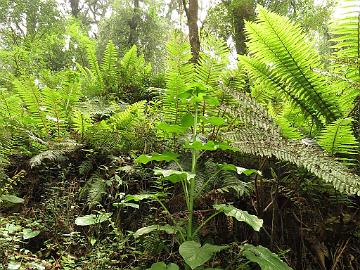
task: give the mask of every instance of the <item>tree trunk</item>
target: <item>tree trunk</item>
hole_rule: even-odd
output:
[[[255,4],[253,0],[249,0],[245,1],[238,2],[240,3],[236,5],[233,3],[227,3],[229,10],[233,20],[233,29],[234,33],[233,36],[237,53],[237,54],[244,55],[246,52],[246,47],[245,40],[246,42],[245,29],[245,20],[253,20],[255,13]]]
[[[79,0],[70,0],[71,10],[72,15],[76,18],[77,18],[80,10],[79,9]]]
[[[138,37],[137,33],[137,29],[140,18],[139,10],[140,8],[139,4],[139,0],[135,0],[133,1],[134,9],[134,13],[131,19],[128,24],[129,24],[130,30],[128,41],[129,46],[131,46],[137,43]]]
[[[200,45],[199,30],[197,22],[198,22],[198,0],[189,0],[189,7],[187,8],[185,0],[183,0],[184,8],[187,17],[189,33],[189,39],[191,47],[192,54],[193,56],[191,61],[195,63],[199,60]]]

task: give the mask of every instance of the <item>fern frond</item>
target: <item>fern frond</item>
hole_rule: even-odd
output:
[[[190,46],[188,43],[175,39],[170,42],[167,46],[168,52],[168,61],[169,71],[166,75],[166,88],[162,96],[162,101],[165,121],[170,124],[178,124],[182,117],[186,111],[186,101],[179,96],[187,89],[187,85],[193,82],[195,72],[194,65],[189,61],[192,58]]]
[[[99,91],[100,93],[104,91],[104,84],[102,75],[97,58],[96,57],[96,51],[94,46],[90,46],[90,44],[87,48],[87,56],[90,69],[91,73],[93,74],[97,81],[97,85],[100,89]]]
[[[306,117],[309,116],[316,122],[318,126],[322,126],[321,117],[314,107],[306,101],[308,99],[304,99],[296,94],[281,77],[276,68],[270,68],[270,66],[256,59],[245,56],[239,56],[239,61],[242,65],[249,73],[252,79],[263,84],[267,87],[276,91],[276,93],[282,93],[288,101],[292,103],[295,106],[300,108]]]
[[[103,61],[100,68],[101,70],[104,83],[106,86],[106,88],[113,92],[115,91],[117,87],[118,75],[117,62],[118,64],[118,53],[116,48],[113,42],[110,40],[107,45],[104,53],[103,60]]]
[[[31,114],[33,121],[38,125],[45,129],[46,133],[48,133],[48,125],[46,117],[46,113],[41,93],[37,86],[30,79],[26,79],[28,80],[18,81],[19,80],[13,81],[17,92],[25,104],[25,105]]]
[[[324,129],[318,137],[318,142],[321,147],[333,155],[338,154],[345,154],[349,155],[356,154],[358,147],[358,143],[352,132],[352,118],[341,118],[330,124]]]
[[[88,180],[85,186],[85,189],[87,201],[90,207],[94,206],[100,203],[103,197],[106,193],[106,184],[104,179],[98,175],[95,174]]]
[[[229,62],[228,55],[229,57],[229,50],[226,44],[222,40],[210,35],[205,39],[206,43],[202,45],[202,49],[200,53],[200,57],[196,69],[196,78],[200,81],[205,85],[213,87],[217,86],[222,76],[224,70],[226,69]]]
[[[52,161],[61,161],[65,159],[65,157],[64,155],[66,152],[62,150],[46,150],[32,157],[29,162],[32,168],[41,165],[45,160]]]
[[[334,49],[335,59],[336,63],[340,69],[346,73],[346,78],[360,83],[360,11],[360,3],[356,0],[342,0],[337,10],[339,15],[333,23],[331,27],[331,33],[333,36],[332,41],[336,44],[331,47]]]
[[[282,86],[286,86],[287,91],[291,94],[290,98],[295,97],[312,109],[311,114],[313,117],[315,111],[316,118],[320,119],[323,117],[327,122],[331,122],[342,116],[336,105],[334,96],[330,93],[326,85],[325,79],[313,70],[319,68],[321,64],[319,56],[308,41],[307,43],[308,38],[303,33],[298,25],[294,24],[286,18],[267,11],[263,8],[259,7],[258,23],[246,22],[246,31],[249,38],[248,46],[251,55],[259,61],[271,67],[273,72],[281,82]]]
[[[43,98],[43,103],[45,107],[46,113],[46,118],[48,121],[50,123],[55,127],[57,135],[59,138],[65,127],[66,116],[65,112],[63,109],[63,100],[61,95],[57,90],[51,89],[46,87],[42,92]]]
[[[360,195],[360,176],[353,173],[343,164],[339,162],[333,157],[316,147],[308,146],[296,140],[288,140],[281,136],[280,129],[268,114],[266,110],[261,108],[246,95],[232,94],[239,103],[238,108],[246,107],[249,115],[254,115],[254,118],[242,117],[240,123],[234,131],[226,134],[225,137],[234,142],[233,145],[239,149],[239,151],[255,155],[270,157],[275,157],[280,160],[287,161],[295,164],[300,167],[304,167],[310,172],[327,182],[331,183],[335,188],[341,192],[345,192],[349,194],[356,194]],[[237,117],[239,111],[234,110],[234,116]]]
[[[74,130],[78,132],[81,136],[82,140],[84,137],[86,132],[88,131],[92,124],[92,122],[89,114],[83,113],[80,111],[75,111],[74,116],[72,120],[73,122],[73,126]]]

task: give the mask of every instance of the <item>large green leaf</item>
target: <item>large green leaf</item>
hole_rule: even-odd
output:
[[[159,262],[152,264],[151,268],[148,270],[179,270],[179,269],[178,265],[177,265],[173,263],[171,263],[167,265],[163,262]]]
[[[246,223],[252,227],[255,231],[259,231],[263,224],[263,220],[258,218],[257,216],[253,215],[250,214],[246,211],[241,210],[231,205],[219,204],[217,204],[213,206],[216,210],[224,212],[227,216],[233,217],[239,221],[245,222]]]
[[[158,169],[154,169],[155,176],[156,175],[161,175],[166,179],[173,183],[176,183],[185,180],[189,181],[195,177],[195,174],[189,172],[183,171],[172,170]]]
[[[151,233],[151,232],[156,231],[163,231],[167,233],[168,234],[175,234],[177,230],[176,229],[176,228],[167,224],[168,225],[153,225],[145,227],[139,229],[134,233],[134,237],[137,238],[140,236]]]
[[[22,233],[23,235],[23,239],[26,240],[33,238],[39,235],[40,233],[40,231],[36,230],[35,231],[31,229],[27,228],[28,229],[23,229]]]
[[[202,265],[212,258],[211,257],[216,253],[228,247],[226,246],[219,246],[208,244],[203,245],[202,247],[200,243],[193,241],[187,241],[180,245],[179,250],[180,255],[182,256],[185,261],[191,268],[192,269],[194,269]]]
[[[146,193],[142,194],[138,194],[132,195],[130,194],[126,195],[123,201],[124,202],[134,201],[137,202],[148,199],[153,200],[157,199],[157,198],[162,196],[165,195],[161,193],[157,193],[151,194]]]
[[[241,167],[236,166],[232,164],[222,163],[224,164],[219,164],[221,170],[228,171],[233,171],[239,174],[244,174],[247,176],[254,174],[262,175],[261,171],[253,169],[249,169]]]
[[[153,153],[150,155],[140,155],[135,161],[138,163],[147,164],[148,162],[155,161],[177,161],[179,155],[175,153],[171,152],[165,152],[161,154],[157,153]]]
[[[76,218],[75,223],[76,225],[81,226],[87,226],[101,223],[108,220],[112,215],[112,213],[102,213],[97,215],[91,214]]]
[[[16,204],[23,203],[24,201],[25,200],[14,195],[7,194],[5,195],[0,196],[0,201],[5,201]]]
[[[243,253],[244,255],[248,260],[256,263],[260,266],[262,270],[293,270],[289,266],[280,259],[277,254],[272,253],[270,250],[262,246],[254,246],[250,244],[245,244],[243,247]]]

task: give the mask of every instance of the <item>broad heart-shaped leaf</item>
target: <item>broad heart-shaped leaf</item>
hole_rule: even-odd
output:
[[[23,239],[26,240],[33,238],[39,235],[40,233],[41,232],[37,230],[33,231],[32,229],[23,229],[22,233],[23,235]]]
[[[188,172],[184,171],[170,170],[158,169],[154,169],[155,176],[156,175],[161,175],[166,179],[173,183],[176,183],[185,180],[189,181],[194,178],[195,178],[195,174]]]
[[[139,205],[134,203],[122,202],[118,202],[120,203],[113,203],[113,206],[118,207],[131,207],[137,209],[139,209]]]
[[[219,246],[208,244],[201,246],[201,244],[197,242],[193,241],[187,241],[182,244],[181,244],[179,248],[179,252],[180,254],[188,265],[193,269],[202,265],[212,258],[211,257],[216,253],[228,247],[226,246]]]
[[[244,255],[248,260],[256,263],[260,266],[262,270],[293,270],[289,266],[280,259],[277,254],[272,253],[270,250],[262,246],[254,246],[250,244],[245,244],[243,247],[243,253]]]
[[[14,195],[7,194],[5,195],[0,196],[0,201],[5,201],[15,204],[23,203],[24,201],[25,200]]]
[[[170,134],[178,134],[176,135],[182,134],[186,132],[187,128],[186,126],[176,125],[172,125],[162,122],[157,125],[157,129],[158,129]]]
[[[130,194],[126,195],[123,201],[124,202],[134,201],[137,202],[148,199],[150,199],[154,200],[160,197],[164,196],[164,194],[163,193],[159,193],[149,194],[143,193],[145,194],[138,194],[132,195]]]
[[[205,143],[203,143],[199,141],[194,141],[196,142],[186,142],[184,146],[184,148],[192,149],[200,151],[201,150],[207,151],[224,150],[234,150],[234,148],[228,144],[224,143],[215,142],[213,141],[209,141]]]
[[[151,161],[177,161],[179,156],[178,154],[171,152],[165,152],[161,154],[157,153],[153,153],[149,155],[140,155],[135,161],[138,163],[146,164]]]
[[[175,234],[177,230],[176,229],[176,228],[170,225],[166,224],[167,225],[153,225],[141,228],[136,231],[133,235],[136,238],[143,235],[148,234],[154,231],[163,231],[167,233],[168,234]]]
[[[255,231],[259,231],[263,224],[263,220],[258,218],[257,216],[253,215],[250,214],[246,211],[241,210],[231,205],[219,204],[217,204],[213,206],[216,210],[223,212],[224,214],[228,216],[233,217],[239,221],[245,222],[246,223],[252,227]]]
[[[112,213],[102,213],[97,215],[91,214],[92,215],[87,215],[80,217],[76,218],[75,223],[76,225],[81,226],[87,226],[101,223],[108,220],[112,215]]]
[[[221,117],[212,116],[208,118],[204,117],[202,118],[202,122],[206,124],[208,124],[216,126],[221,126],[225,124],[225,119]]]
[[[148,270],[179,270],[179,269],[178,265],[177,265],[173,263],[171,263],[167,265],[163,262],[159,262],[152,264],[151,268]]]
[[[221,169],[225,171],[233,171],[238,173],[239,174],[245,174],[247,176],[254,174],[262,175],[263,174],[259,171],[254,169],[249,169],[241,167],[236,166],[232,164],[222,163],[224,164],[219,164],[220,169]]]

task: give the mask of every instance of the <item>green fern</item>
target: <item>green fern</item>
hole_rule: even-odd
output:
[[[167,45],[168,53],[168,62],[169,70],[166,75],[166,88],[162,96],[163,109],[164,113],[164,119],[167,123],[177,125],[179,124],[183,116],[187,110],[185,100],[181,98],[181,94],[186,91],[188,86],[194,80],[194,65],[189,61],[192,57],[189,43],[181,42],[178,38],[173,40]]]
[[[48,121],[49,125],[54,126],[56,131],[57,137],[60,137],[61,135],[65,130],[66,113],[63,109],[63,102],[61,94],[57,90],[51,89],[46,87],[42,92],[42,100],[45,107],[46,114],[46,118]]]
[[[352,132],[352,118],[342,118],[337,120],[333,123],[328,125],[321,133],[318,137],[318,142],[321,147],[333,155],[338,154],[343,154],[352,155],[357,153],[358,147],[358,143]]]
[[[305,145],[301,141],[285,139],[281,134],[281,130],[265,109],[256,103],[253,99],[242,93],[230,93],[237,102],[237,105],[229,109],[232,111],[233,117],[238,118],[239,121],[234,131],[228,133],[224,136],[234,142],[233,145],[242,152],[262,156],[271,157],[273,156],[281,160],[290,162],[305,168],[312,173],[322,179],[332,184],[337,190],[351,194],[356,194],[360,195],[360,177],[352,172],[344,165],[328,154],[317,147]]]
[[[360,3],[356,0],[342,0],[337,10],[340,15],[333,23],[331,27],[331,33],[333,36],[332,41],[335,43],[332,47],[334,50],[336,64],[338,69],[342,70],[346,74],[346,78],[354,81],[355,82],[360,82],[360,11]]]
[[[116,91],[118,87],[117,85],[118,81],[118,66],[117,68],[118,60],[118,53],[114,44],[111,40],[110,40],[106,47],[103,58],[103,61],[100,68],[101,69],[102,77],[105,86],[107,90],[108,91],[112,92],[116,92]]]
[[[22,81],[16,80],[14,83],[17,92],[23,101],[25,105],[31,114],[31,120],[35,122],[39,126],[45,130],[45,134],[49,134],[49,130],[48,123],[46,116],[45,107],[43,102],[41,93],[37,86],[34,84],[33,80],[27,79]]]
[[[260,74],[274,85],[278,90],[287,95],[290,100],[300,106],[307,115],[313,117],[319,126],[324,118],[327,123],[332,122],[342,115],[334,101],[336,100],[326,85],[326,80],[313,69],[321,68],[320,58],[316,51],[312,48],[312,44],[307,42],[308,38],[303,33],[298,25],[294,24],[286,18],[267,11],[263,8],[258,6],[259,11],[257,23],[246,22],[246,30],[249,40],[248,45],[250,54],[257,62],[242,57],[240,61],[245,63],[246,67],[253,67],[248,69],[250,73],[254,72],[253,76],[257,76]]]

